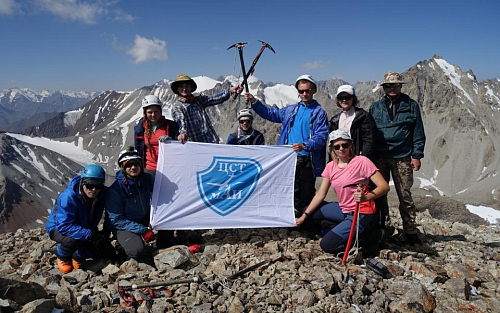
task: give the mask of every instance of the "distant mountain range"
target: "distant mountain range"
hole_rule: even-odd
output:
[[[40,208],[45,213],[70,178],[86,163],[94,162],[102,165],[110,177],[115,176],[117,154],[124,146],[133,144],[133,128],[142,114],[141,101],[146,94],[157,94],[164,103],[164,115],[169,117],[171,105],[176,96],[170,89],[171,80],[163,80],[153,85],[142,87],[130,92],[106,91],[88,101],[84,105],[59,114],[48,120],[23,130],[21,134],[0,134],[0,141],[3,145],[0,162],[0,183],[6,181],[18,191],[15,195],[0,187],[0,210],[4,207],[0,222],[16,226],[33,223],[33,218],[22,213],[27,205]],[[499,208],[500,186],[500,79],[494,79],[478,82],[471,70],[465,72],[438,56],[415,64],[403,73],[406,83],[402,89],[420,104],[427,138],[422,168],[416,175],[415,186],[429,191],[429,195],[441,195],[455,198],[473,204],[484,204]],[[249,78],[250,91],[269,105],[280,107],[299,100],[294,86],[277,83],[265,83],[254,77]],[[209,113],[222,142],[236,129],[236,113],[247,105],[241,97],[209,109]],[[347,82],[337,78],[318,82],[319,92],[314,96],[331,117],[339,111],[334,100],[336,89]],[[367,109],[371,103],[381,98],[383,94],[378,82],[353,82],[362,108]],[[52,154],[46,158],[64,163],[61,184],[50,182],[39,168],[28,164],[38,164],[48,152]],[[235,82],[233,77],[221,77],[216,80],[205,76],[194,77],[198,85],[198,92],[210,94],[228,87]],[[254,126],[263,132],[268,144],[276,144],[280,126],[257,117]],[[0,106],[0,110],[12,110],[12,107]],[[17,149],[8,147],[13,144]]]
[[[69,111],[82,105],[95,97],[99,93],[95,92],[73,91],[45,91],[37,92],[28,88],[13,88],[0,90],[0,130],[19,132],[24,127],[36,125],[56,115],[54,113]]]

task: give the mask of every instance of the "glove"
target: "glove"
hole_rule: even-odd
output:
[[[165,135],[164,136],[160,136],[158,139],[159,142],[164,142],[168,140],[172,140],[173,139],[169,136]]]
[[[142,235],[143,238],[146,243],[148,243],[155,240],[156,239],[154,234],[149,228],[146,233]]]
[[[89,241],[95,246],[97,250],[100,250],[111,245],[109,242],[109,237],[104,236],[104,235],[97,231],[96,231],[92,233],[93,234],[89,237]]]

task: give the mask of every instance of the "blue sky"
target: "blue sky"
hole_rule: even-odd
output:
[[[478,79],[500,78],[500,18],[500,0],[372,1],[297,1],[293,0],[281,1],[249,1],[69,0],[0,0],[0,89],[15,87],[27,87],[37,90],[57,90],[62,89],[96,91],[111,89],[130,90],[152,84],[164,78],[172,79],[181,72],[193,76],[206,75],[213,78],[233,74],[235,51],[225,49],[235,42],[245,41],[249,43],[244,50],[247,69],[260,47],[258,40],[268,41],[275,49],[277,54],[265,51],[256,67],[255,76],[266,82],[292,83],[299,75],[307,73],[319,80],[340,77],[351,83],[358,81],[380,80],[386,71],[403,71],[420,61],[429,59],[435,54],[465,70],[472,69]],[[237,59],[235,75],[239,75],[239,63]]]

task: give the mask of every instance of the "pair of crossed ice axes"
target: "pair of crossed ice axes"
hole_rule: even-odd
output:
[[[246,88],[245,89],[245,90],[248,94],[249,90],[247,80],[249,76],[253,74],[255,66],[257,63],[260,57],[266,48],[270,49],[274,54],[276,52],[275,51],[272,47],[272,46],[265,42],[259,40],[262,44],[262,46],[260,50],[257,54],[253,61],[253,62],[248,72],[246,72],[245,67],[243,56],[243,49],[247,43],[245,42],[236,43],[232,45],[228,48],[226,49],[228,50],[234,47],[238,49],[240,59],[241,67],[243,74],[243,82],[239,85]]]

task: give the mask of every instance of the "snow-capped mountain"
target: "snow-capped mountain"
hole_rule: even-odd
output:
[[[427,137],[422,169],[415,173],[415,187],[432,190],[435,194],[465,199],[471,202],[493,205],[498,202],[500,191],[500,113],[500,80],[496,79],[478,82],[472,71],[463,72],[458,66],[451,65],[438,55],[429,60],[421,61],[402,73],[406,83],[402,90],[420,104]],[[82,165],[92,162],[101,164],[109,175],[115,175],[117,154],[124,146],[133,144],[133,128],[142,115],[141,102],[147,94],[157,94],[165,104],[163,110],[165,116],[170,117],[170,108],[175,96],[170,88],[171,81],[163,80],[153,85],[144,87],[128,92],[106,91],[79,108],[63,113],[41,124],[24,131],[24,135],[6,134],[5,138],[15,138],[28,144],[45,147]],[[297,94],[293,86],[278,83],[266,84],[254,77],[249,77],[249,91],[269,105],[280,107],[298,100]],[[222,142],[236,129],[236,113],[247,106],[242,96],[217,106],[209,108],[209,113]],[[337,78],[318,82],[319,91],[315,96],[330,117],[339,111],[333,99],[338,86],[349,83]],[[237,79],[233,77],[221,77],[217,80],[204,76],[193,77],[198,86],[197,93],[211,94],[237,83]],[[358,82],[353,84],[356,88],[361,107],[368,108],[371,103],[381,98],[383,94],[378,82]],[[255,127],[264,133],[267,144],[273,144],[277,141],[280,125],[257,117],[254,123]]]
[[[49,91],[45,90],[37,92],[28,88],[13,88],[0,90],[0,120],[0,129],[5,130],[10,130],[15,129],[16,123],[20,120],[26,119],[36,114],[52,112],[64,112],[80,106],[95,97],[98,93],[94,92],[74,91],[63,90],[57,91]],[[39,118],[43,118],[42,114]]]

